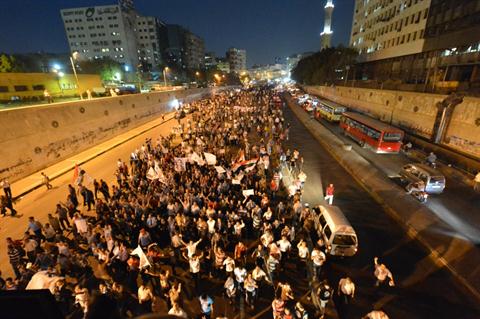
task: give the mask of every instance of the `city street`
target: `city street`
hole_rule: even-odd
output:
[[[456,235],[477,244],[480,243],[480,196],[473,191],[471,185],[467,185],[464,181],[458,177],[460,174],[455,172],[455,169],[451,168],[444,164],[439,163],[438,170],[443,173],[446,178],[446,188],[442,194],[435,195],[431,195],[425,205],[437,215],[442,220],[448,224],[458,233]],[[407,156],[403,153],[395,154],[376,154],[367,148],[363,148],[350,138],[342,134],[342,130],[337,123],[329,122],[323,119],[318,120],[339,138],[346,143],[352,145],[353,150],[369,161],[372,165],[384,173],[389,178],[401,185],[398,173],[403,165],[419,162]]]
[[[305,159],[304,169],[307,175],[307,187],[322,187],[308,183],[309,179],[321,175],[323,186],[333,182],[336,190],[334,204],[342,209],[356,231],[359,238],[359,251],[355,257],[342,259],[330,260],[328,274],[329,279],[334,286],[342,276],[348,274],[356,284],[358,293],[352,306],[347,309],[347,313],[340,311],[341,318],[359,318],[375,306],[382,307],[391,318],[473,318],[480,316],[480,308],[455,281],[448,271],[438,268],[421,246],[409,238],[396,223],[319,144],[296,117],[290,109],[285,107],[285,116],[291,123],[291,133],[288,145],[291,149],[297,148]],[[397,282],[397,286],[386,291],[380,291],[374,287],[373,260],[375,256],[388,266]],[[311,196],[306,190],[304,201],[314,205],[322,202],[321,198]]]

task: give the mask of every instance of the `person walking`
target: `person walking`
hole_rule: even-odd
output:
[[[214,310],[214,302],[212,298],[208,295],[205,293],[199,297],[199,300],[201,308],[202,315],[202,319],[210,319]]]
[[[2,196],[4,195],[0,196],[0,210],[2,215],[5,216],[6,216],[6,212],[7,208],[10,210],[11,216],[15,216],[17,212],[13,207],[12,203],[13,202],[6,197],[8,196]]]
[[[12,202],[13,200],[13,198],[10,184],[8,180],[4,178],[1,184],[1,185],[8,200]]]
[[[374,257],[374,264],[375,268],[374,275],[376,279],[375,287],[376,286],[380,286],[381,285],[388,284],[389,286],[393,286],[395,285],[392,273],[391,272],[385,265],[378,262],[378,257]]]
[[[55,212],[58,216],[58,220],[62,229],[64,230],[68,230],[71,226],[68,219],[68,210],[60,204],[58,203],[56,207],[56,211]],[[51,221],[52,226],[54,225],[53,221],[52,223]]]
[[[338,289],[338,296],[340,296],[341,300],[344,305],[350,304],[355,294],[355,285],[352,280],[348,277],[344,277],[346,278],[342,278],[339,280]]]
[[[48,190],[52,189],[52,185],[50,183],[50,178],[43,172],[41,172],[42,178],[42,183],[46,186],[47,190]]]
[[[328,204],[331,205],[332,205],[334,196],[334,190],[335,192],[334,186],[333,184],[329,184],[329,185],[326,189],[325,195],[326,193],[325,200],[326,201],[328,201]]]
[[[16,276],[16,278],[20,278],[21,274],[19,268],[22,263],[22,259],[23,255],[20,249],[14,245],[13,241],[8,241],[8,238],[7,241],[7,252],[9,259],[9,261]]]

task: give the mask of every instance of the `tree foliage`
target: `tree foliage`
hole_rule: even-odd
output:
[[[354,63],[358,53],[353,49],[340,46],[336,48],[327,48],[323,50],[300,60],[292,72],[292,78],[296,81],[303,84],[311,85],[330,84],[334,84],[338,77],[338,73],[339,69],[343,73],[347,65],[351,65]]]
[[[0,73],[17,72],[19,72],[19,68],[15,58],[14,56],[5,54],[1,54],[0,57]]]
[[[79,73],[92,74],[99,74],[102,80],[107,82],[115,79],[115,75],[118,73],[122,74],[122,65],[112,59],[107,57],[107,58],[98,59],[92,60],[86,60],[78,62],[79,68]]]

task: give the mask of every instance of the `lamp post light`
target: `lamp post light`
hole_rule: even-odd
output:
[[[169,67],[164,67],[163,71],[164,83],[165,88],[167,85],[166,74],[169,70]]]
[[[74,60],[76,60],[77,56],[78,56],[78,52],[76,51],[74,51],[70,57],[70,60],[74,74],[76,81],[77,86],[77,90],[79,94],[81,100],[83,100],[83,97],[80,89],[79,80],[77,74],[75,65]]]

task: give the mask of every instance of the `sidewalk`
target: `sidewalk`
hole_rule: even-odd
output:
[[[160,116],[158,119],[154,120],[128,131],[100,144],[93,147],[74,156],[48,167],[41,171],[45,173],[51,180],[53,180],[73,170],[76,164],[81,165],[136,137],[144,133],[173,119],[175,115],[175,112],[171,112],[167,114],[166,113],[164,121]],[[36,189],[43,186],[42,179],[40,171],[11,184],[12,193],[14,198],[18,199]]]
[[[311,119],[305,111],[296,105],[291,98],[287,96],[287,103],[298,118],[319,142],[349,173],[385,210],[385,211],[401,225],[412,240],[415,239],[429,251],[432,259],[439,267],[446,267],[452,274],[471,294],[480,300],[480,250],[470,242],[461,238],[452,227],[441,220],[431,211],[412,197],[406,194],[401,188],[385,177],[383,173],[354,151],[344,151],[344,143],[326,128],[317,121]]]

